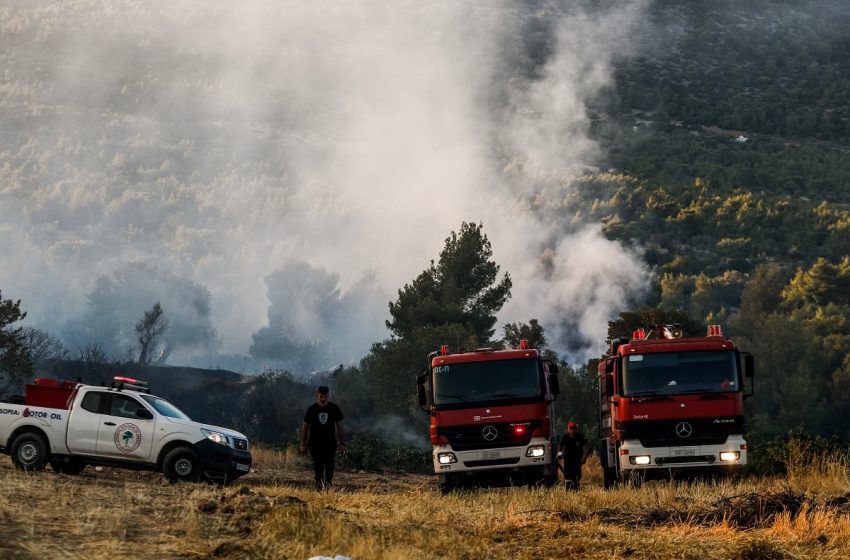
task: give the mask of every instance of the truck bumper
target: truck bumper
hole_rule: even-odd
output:
[[[472,472],[505,469],[522,470],[528,468],[541,469],[544,474],[556,474],[556,468],[553,456],[553,447],[549,440],[542,438],[532,438],[527,445],[515,447],[507,447],[458,451],[454,450],[451,445],[441,445],[433,447],[432,456],[435,473],[440,474]]]
[[[625,440],[619,448],[618,464],[622,473],[645,471],[645,472],[693,469],[708,470],[722,470],[733,472],[742,468],[747,463],[747,443],[741,435],[730,435],[724,444],[716,445],[679,445],[659,447],[643,447],[639,440]]]
[[[205,475],[212,479],[232,481],[250,472],[252,461],[250,452],[236,450],[224,445],[206,439],[194,445],[201,458]]]

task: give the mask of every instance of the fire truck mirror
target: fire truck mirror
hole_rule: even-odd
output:
[[[550,391],[553,397],[560,393],[559,380],[556,373],[549,373],[549,383]],[[557,367],[554,371],[557,372]]]
[[[744,372],[745,376],[750,378],[754,377],[754,359],[752,355],[747,353],[748,354],[744,354]]]
[[[426,391],[424,383],[427,375],[427,373],[424,369],[417,377],[416,392],[418,404],[420,408],[425,409],[427,404],[427,398]]]
[[[605,391],[606,395],[610,398],[614,393],[614,378],[613,373],[607,373],[605,377]],[[607,364],[606,367],[607,370]]]
[[[550,374],[555,374],[559,373],[559,369],[557,365],[555,363],[549,362],[548,363],[548,370]]]
[[[615,358],[611,358],[605,361],[605,370],[606,374],[612,374],[614,370],[614,366]]]

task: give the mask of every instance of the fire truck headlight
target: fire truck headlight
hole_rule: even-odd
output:
[[[545,454],[545,445],[532,445],[527,448],[526,453],[526,457],[543,457]]]
[[[439,453],[437,458],[440,464],[445,464],[456,463],[457,459],[454,453]]]
[[[725,462],[738,461],[740,457],[740,452],[733,451],[720,452],[720,460]]]
[[[646,455],[638,455],[636,456],[632,456],[629,458],[631,463],[637,465],[646,465],[650,464],[650,456]]]

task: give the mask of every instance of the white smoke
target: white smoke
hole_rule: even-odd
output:
[[[611,83],[610,60],[629,48],[630,27],[641,15],[641,4],[635,2],[589,14],[554,4],[382,1],[335,2],[258,0],[246,3],[212,3],[198,1],[69,0],[0,6],[0,123],[0,288],[4,297],[20,298],[30,323],[47,330],[81,315],[98,274],[107,274],[130,261],[145,261],[210,289],[214,319],[225,353],[247,353],[252,334],[268,324],[265,278],[290,263],[303,262],[338,275],[341,298],[374,277],[385,297],[348,327],[376,341],[385,338],[386,303],[438,254],[447,235],[464,221],[483,222],[499,264],[514,278],[514,296],[500,318],[516,322],[538,317],[559,347],[579,358],[599,352],[607,323],[648,281],[637,255],[568,217],[543,219],[526,201],[563,198],[576,171],[594,163],[600,149],[589,140],[585,102]],[[545,30],[552,45],[533,78],[519,73],[527,29]]]

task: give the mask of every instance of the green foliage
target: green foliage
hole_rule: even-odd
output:
[[[845,256],[837,263],[832,263],[820,256],[808,269],[800,268],[782,293],[783,302],[790,307],[804,307],[808,305],[823,306],[830,304],[845,306],[850,305],[850,257]]]
[[[400,471],[424,473],[430,472],[433,468],[431,460],[430,450],[411,446],[400,443],[391,443],[386,441],[377,434],[370,432],[354,432],[351,437],[345,453],[339,457],[338,464],[340,468],[370,471]]]
[[[32,375],[32,362],[22,327],[14,328],[12,326],[26,317],[26,312],[22,312],[20,306],[20,300],[14,301],[2,298],[2,292],[0,292],[0,396],[7,397],[11,391],[17,390],[28,377]]]
[[[555,401],[555,412],[557,424],[555,428],[556,434],[566,433],[566,422],[575,420],[592,445],[598,436],[598,379],[597,368],[598,360],[591,360],[578,371],[566,364],[560,364],[558,374],[561,393]]]
[[[848,95],[850,68],[850,44],[846,32],[850,19],[844,4],[826,1],[804,2],[731,2],[710,3],[695,9],[692,2],[656,2],[649,13],[649,23],[645,27],[647,35],[652,34],[655,44],[662,42],[676,47],[650,51],[641,56],[621,61],[616,67],[618,106],[653,112],[664,122],[674,121],[716,124],[724,128],[799,138],[813,136],[823,139],[845,139],[850,137]]]
[[[228,425],[244,433],[254,440],[269,444],[278,444],[288,441],[301,426],[306,409],[315,399],[315,387],[295,379],[288,372],[267,372],[251,378],[250,382],[240,386],[222,385],[218,388],[210,387],[201,395],[181,394],[181,400],[194,401],[197,397],[203,400],[194,405],[208,413],[218,412],[217,416],[226,419]],[[191,390],[198,394],[197,386]]]
[[[630,337],[634,330],[642,328],[646,331],[656,326],[671,324],[679,324],[684,336],[704,336],[706,331],[705,324],[690,317],[687,313],[680,309],[660,307],[654,308],[644,307],[636,311],[624,311],[620,313],[618,319],[609,321],[608,332],[609,339],[620,337]]]
[[[770,263],[761,265],[756,268],[742,291],[739,312],[732,321],[732,325],[738,335],[749,338],[759,326],[762,320],[777,310],[782,301],[782,295],[785,279],[785,275],[777,264]]]
[[[558,360],[554,352],[547,348],[548,344],[543,327],[537,319],[532,318],[528,323],[506,323],[503,327],[503,335],[502,344],[508,348],[520,348],[522,340],[526,340],[530,348],[534,348],[539,350],[544,359],[554,362]]]
[[[370,352],[360,363],[363,381],[369,389],[381,414],[395,414],[406,416],[420,413],[415,400],[414,381],[417,373],[422,369],[427,367],[427,355],[445,343],[455,350],[469,349],[479,346],[476,334],[465,326],[457,324],[448,324],[441,326],[427,326],[418,328],[403,338],[395,338],[374,344]]]
[[[511,280],[508,273],[497,283],[499,268],[491,259],[492,253],[491,243],[483,232],[483,226],[464,222],[458,232],[453,231],[446,241],[438,262],[434,262],[411,283],[400,289],[398,301],[389,303],[389,310],[393,320],[387,320],[387,326],[396,336],[403,338],[412,336],[417,329],[453,324],[465,325],[480,343],[489,341],[493,334],[496,315],[510,296]]]
[[[850,457],[850,449],[845,442],[836,437],[825,437],[811,434],[803,431],[796,430],[768,439],[749,443],[747,471],[751,474],[758,475],[785,475],[795,469],[820,463],[827,463],[846,464]]]

